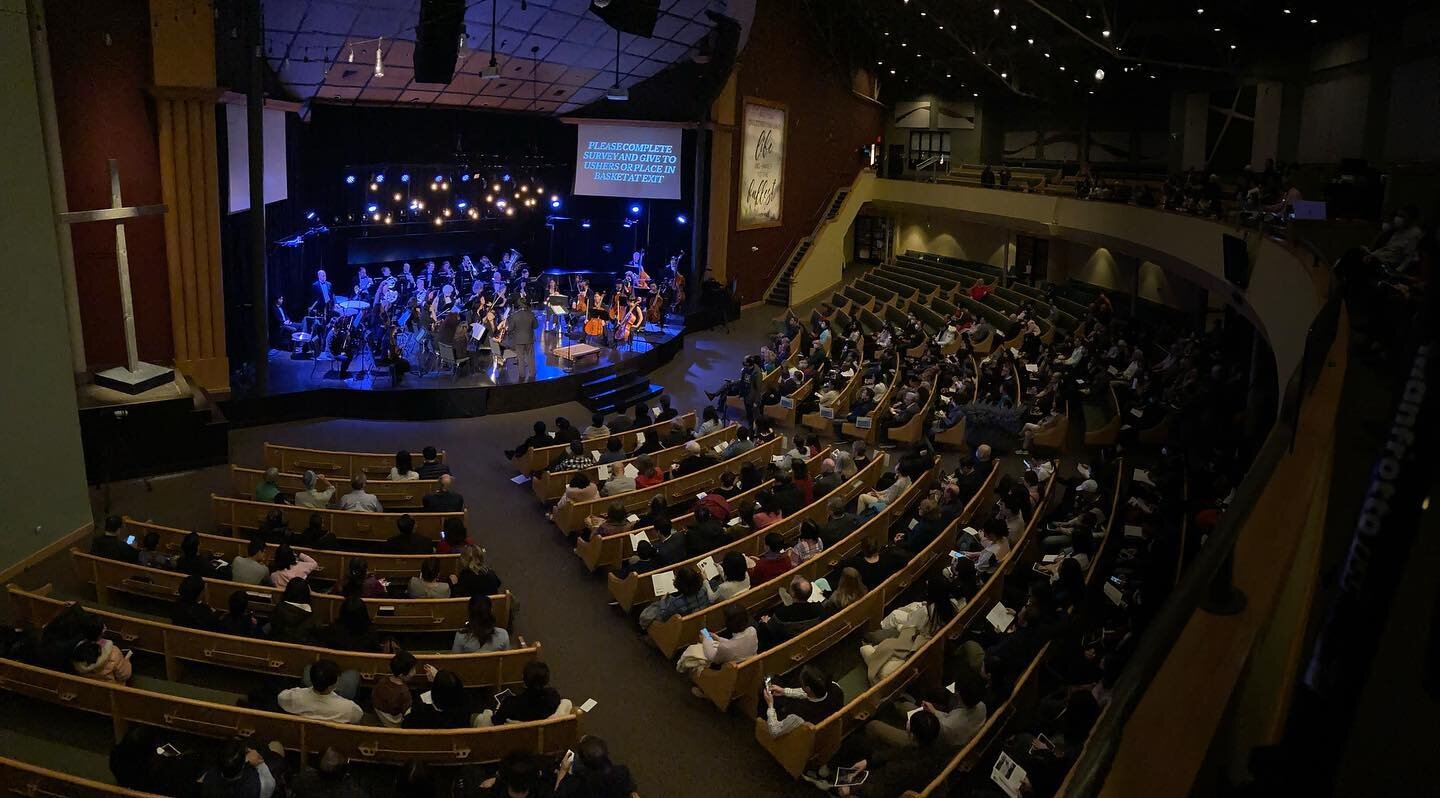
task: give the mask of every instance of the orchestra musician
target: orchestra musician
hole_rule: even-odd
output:
[[[402,272],[400,276],[400,280],[404,285],[405,289],[412,290],[415,288],[415,277],[412,273],[412,265],[408,262],[402,263]]]
[[[285,297],[277,295],[271,316],[271,347],[277,349],[286,349],[290,344],[292,335],[300,331],[301,324],[289,318],[284,307]]]
[[[368,274],[366,267],[362,265],[359,267],[353,292],[352,299],[361,300],[368,297],[372,286],[373,280]]]
[[[626,299],[622,299],[620,304],[619,317],[616,323],[614,334],[614,339],[616,344],[630,341],[635,330],[639,329],[644,323],[643,317],[639,302]]]
[[[334,299],[332,284],[328,281],[326,271],[320,268],[317,272],[317,280],[311,285],[312,303],[309,308],[312,313],[328,307]]]

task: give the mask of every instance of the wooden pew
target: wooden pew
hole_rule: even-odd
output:
[[[883,458],[876,458],[852,479],[827,496],[819,497],[792,515],[762,529],[753,531],[711,551],[647,572],[630,574],[623,578],[610,573],[608,584],[611,595],[627,613],[637,605],[649,603],[657,598],[653,581],[655,576],[688,567],[695,567],[706,558],[713,558],[717,566],[725,554],[734,551],[755,557],[764,551],[764,538],[773,532],[779,534],[791,543],[797,536],[801,525],[807,519],[822,523],[828,515],[828,504],[831,497],[842,496],[848,502],[861,493],[873,487],[884,470]]]
[[[112,718],[117,741],[131,722],[209,737],[278,742],[288,750],[307,754],[333,747],[353,762],[456,764],[491,762],[517,750],[538,754],[559,752],[573,746],[580,737],[581,711],[546,720],[489,727],[439,730],[395,729],[377,726],[347,725],[193,699],[56,672],[7,659],[0,659],[0,688],[50,703]]]
[[[1122,423],[1118,400],[1114,392],[1113,386],[1107,383],[1104,387],[1100,406],[1104,409],[1109,411],[1110,415],[1103,425],[1095,429],[1088,429],[1088,423],[1084,437],[1084,441],[1087,446],[1111,446],[1117,441]]]
[[[959,421],[950,428],[935,434],[934,439],[937,446],[944,445],[949,445],[963,450],[968,448],[966,440],[966,418],[962,415]],[[970,402],[977,402],[979,398],[979,382],[978,378],[974,380],[975,386]],[[979,370],[978,365],[973,355],[970,357],[972,373],[978,376]]]
[[[998,463],[992,461],[992,470],[981,487],[947,529],[906,564],[879,585],[872,586],[863,598],[800,634],[755,656],[725,663],[717,668],[707,668],[692,675],[692,680],[722,712],[737,700],[742,715],[753,715],[757,709],[761,684],[766,676],[778,676],[801,666],[856,630],[877,626],[895,599],[912,585],[923,580],[936,564],[945,562],[959,533],[970,521],[976,510],[990,500],[1000,475]]]
[[[810,763],[826,761],[837,752],[844,737],[869,721],[878,709],[893,702],[902,690],[914,691],[936,686],[940,681],[946,647],[959,639],[970,623],[983,618],[1002,594],[1005,577],[1021,569],[1028,570],[1037,556],[1036,529],[1043,515],[1036,512],[1026,527],[1019,542],[983,585],[978,593],[950,622],[927,641],[902,665],[871,687],[853,698],[837,713],[817,723],[808,723],[778,738],[771,738],[764,718],[756,718],[755,738],[792,776],[798,778]],[[1053,475],[1045,488],[1046,500],[1056,484]]]
[[[568,535],[579,531],[588,516],[603,516],[610,505],[618,502],[631,512],[647,509],[651,500],[657,496],[663,498],[670,506],[688,500],[697,493],[719,484],[720,475],[728,470],[737,473],[745,462],[760,464],[768,462],[770,458],[783,452],[781,439],[776,438],[728,460],[685,476],[670,478],[660,484],[586,502],[573,503],[556,509],[551,518],[559,529]]]
[[[110,605],[110,592],[121,592],[173,602],[178,595],[179,585],[186,575],[178,572],[151,568],[96,556],[71,548],[72,565],[80,581],[95,585],[98,604]],[[449,632],[461,630],[466,623],[468,598],[418,599],[366,598],[365,602],[372,615],[373,625],[381,632]],[[251,609],[262,615],[268,615],[279,601],[282,591],[268,586],[249,585],[239,582],[205,578],[204,601],[212,607],[227,607],[230,594],[237,590],[244,590],[250,598]],[[333,622],[343,601],[343,596],[312,591],[312,608],[321,623]],[[497,626],[508,627],[512,598],[507,590],[503,595],[492,596]]]
[[[366,490],[376,495],[383,506],[390,510],[417,510],[421,508],[424,495],[435,491],[438,480],[421,480],[395,481],[376,479],[367,479]],[[231,492],[235,498],[253,500],[255,488],[262,480],[266,470],[233,465],[229,466]],[[277,483],[282,493],[291,494],[304,489],[303,474],[281,472]],[[335,483],[337,500],[347,483]]]
[[[320,659],[332,659],[344,670],[357,670],[364,684],[371,686],[389,674],[391,654],[358,652],[231,635],[177,626],[168,623],[95,607],[86,607],[86,611],[104,619],[108,631],[125,647],[164,656],[167,680],[177,681],[182,677],[184,662],[198,662],[221,667],[301,679],[307,666]],[[463,654],[414,652],[419,662],[458,673],[467,687],[520,684],[523,666],[540,658],[539,642],[501,652]],[[73,602],[51,598],[49,584],[30,592],[11,583],[7,588],[16,619],[40,629]],[[418,689],[429,683],[421,670],[411,684]]]
[[[1063,452],[1066,448],[1068,440],[1070,421],[1070,415],[1067,401],[1067,408],[1058,421],[1048,429],[1037,432],[1032,439],[1032,447],[1041,447],[1059,450]]]
[[[218,528],[247,533],[257,529],[269,511],[280,508],[288,520],[297,512],[308,518],[311,513],[321,515],[324,528],[338,538],[381,543],[397,533],[396,523],[401,515],[408,514],[415,522],[415,534],[438,542],[445,519],[457,517],[464,523],[467,519],[467,511],[440,513],[375,513],[330,509],[298,508],[270,503],[211,495],[213,517]]]
[[[917,443],[921,438],[937,396],[937,378],[932,379],[927,400],[920,411],[910,420],[904,424],[890,428],[886,434],[889,440],[900,443]]]
[[[822,407],[801,417],[801,425],[817,431],[826,431],[832,429],[835,417],[843,418],[862,383],[865,364],[862,362],[855,366],[854,373],[840,390],[835,400],[828,408]]]
[[[576,537],[575,551],[589,571],[593,572],[601,567],[614,568],[633,554],[632,535],[645,533],[647,538],[654,537],[652,525],[610,535],[592,534],[588,540]],[[739,507],[743,502],[753,501],[760,492],[774,486],[774,480],[765,480],[752,489],[739,493],[729,501],[732,507]],[[671,518],[673,529],[678,532],[685,530],[693,523],[695,515],[691,512]],[[832,452],[826,448],[806,461],[811,473],[817,473],[821,462]]]
[[[0,790],[6,794],[34,798],[164,798],[153,793],[135,791],[112,784],[104,783],[69,774],[56,771],[6,757],[0,757]]]
[[[387,476],[394,465],[395,453],[372,453],[348,451],[312,449],[268,443],[264,444],[264,460],[266,467],[274,467],[285,473],[302,473],[307,470],[348,481],[354,475],[364,473],[369,479],[382,479]],[[418,461],[424,448],[408,449]],[[437,461],[444,463],[446,453],[442,450],[437,453]]]
[[[537,498],[543,502],[554,501],[563,495],[569,482],[577,473],[583,473],[593,482],[599,482],[600,465],[593,465],[583,469],[538,473],[532,478],[530,483]],[[722,428],[695,439],[704,448],[713,449],[716,445],[733,441],[739,426],[732,423]],[[663,470],[680,461],[685,455],[684,444],[661,449],[650,455],[656,466]],[[609,471],[613,474],[638,461],[638,456],[607,464]],[[589,439],[584,442],[587,453],[597,451]],[[604,452],[603,444],[597,449]]]
[[[649,638],[667,658],[673,657],[683,646],[697,639],[701,628],[723,628],[724,609],[733,604],[741,606],[753,615],[755,608],[770,603],[779,588],[788,584],[798,574],[813,580],[827,574],[843,561],[859,552],[865,539],[882,539],[890,534],[890,523],[900,518],[927,492],[936,472],[933,468],[914,481],[897,499],[840,541],[809,560],[764,583],[756,585],[722,602],[714,603],[692,614],[655,621],[648,629]]]
[[[793,392],[786,396],[781,397],[779,403],[765,406],[762,412],[765,416],[788,426],[795,424],[796,412],[796,405],[805,399],[813,392],[814,384],[814,378],[806,380]]]
[[[521,473],[528,474],[543,471],[564,457],[568,447],[567,443],[533,449],[529,449],[517,463]],[[639,446],[639,432],[649,436],[667,431],[672,421],[664,421],[619,433],[623,450],[630,451]],[[696,415],[693,411],[676,416],[688,430],[693,430],[697,422]],[[599,448],[603,451],[611,436],[606,436],[585,439],[585,443],[592,448]]]
[[[847,421],[842,423],[840,433],[844,436],[861,440],[872,446],[878,441],[879,429],[876,423],[878,416],[888,405],[892,400],[897,385],[900,381],[901,355],[897,352],[894,366],[885,392],[869,415],[864,417],[858,417],[854,423]]]
[[[457,572],[458,554],[401,555],[380,553],[358,553],[295,546],[294,551],[303,552],[317,561],[325,574],[337,580],[343,579],[349,571],[350,561],[363,558],[370,573],[389,579],[399,578],[406,579],[419,575],[421,565],[428,560],[435,560],[443,577]],[[160,551],[171,555],[179,553],[181,544],[191,531],[127,518],[124,523],[141,539],[150,531],[160,535]],[[245,539],[197,532],[200,540],[201,552],[229,562],[235,557],[247,555],[249,541]],[[277,548],[277,544],[270,544],[266,547],[272,552]]]

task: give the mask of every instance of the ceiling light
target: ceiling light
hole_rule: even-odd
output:
[[[1065,67],[1062,65],[1059,66],[1059,71],[1063,72],[1065,71]]]
[[[892,69],[889,70],[889,73],[892,75],[896,74],[896,70],[892,68]]]
[[[999,16],[1001,12],[1000,8],[997,6],[993,8],[993,15],[997,17]]]
[[[1233,44],[1230,44],[1229,47],[1230,50],[1235,50],[1237,49],[1237,45]]]
[[[1013,32],[1018,30],[1018,26],[1019,25],[1011,23],[1010,28]]]
[[[903,48],[908,46],[908,44],[904,42],[903,42],[902,41],[901,46]]]
[[[1316,18],[1312,18],[1309,20],[1311,25],[1312,24],[1318,24],[1318,19]]]
[[[1213,27],[1213,32],[1217,33],[1221,32],[1221,28],[1219,27]]]
[[[1101,34],[1103,38],[1109,39],[1111,33],[1109,29],[1104,29]]]
[[[953,78],[951,73],[947,73],[946,75],[947,79]]]
[[[1288,15],[1292,13],[1291,9],[1287,8],[1283,9],[1284,14]]]
[[[890,35],[891,34],[887,31],[882,34],[886,37],[889,37]]]
[[[438,216],[434,217],[434,224],[437,226],[443,226],[443,218]]]
[[[937,26],[939,30],[944,30],[944,26],[942,25],[938,25],[940,26]]]
[[[1103,81],[1105,77],[1105,73],[1103,69],[1097,68],[1094,75],[1096,81]]]
[[[1199,15],[1203,15],[1204,13],[1204,8],[1202,7],[1196,9],[1196,14]]]
[[[1003,71],[999,75],[1004,79],[1008,78],[1008,73]]]
[[[1028,44],[1033,46],[1034,42],[1034,38],[1027,38],[1027,42]]]
[[[924,11],[920,11],[920,16],[924,17],[926,16],[926,12]]]
[[[973,96],[978,98],[980,96],[978,92],[973,92]]]

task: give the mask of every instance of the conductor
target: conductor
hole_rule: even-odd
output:
[[[522,298],[511,310],[505,322],[505,329],[502,339],[504,361],[508,362],[512,358],[517,359],[517,382],[533,381],[535,377],[534,336],[538,321],[528,302]]]

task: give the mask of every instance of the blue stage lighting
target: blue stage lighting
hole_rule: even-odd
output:
[[[383,184],[385,181],[385,173],[378,173],[375,178],[375,182]]]
[[[638,205],[632,205],[630,208],[630,213],[632,214],[639,215],[641,211],[641,207]]]
[[[468,173],[461,175],[461,181],[464,182],[468,182],[470,179],[470,175]]]
[[[557,209],[561,207],[561,201],[557,199],[550,201],[550,206]]]
[[[373,213],[378,210],[378,205],[374,204],[367,205],[367,212]]]
[[[305,218],[308,220],[312,220],[316,219],[317,214],[314,210],[310,210],[305,213]]]
[[[680,214],[676,216],[676,220],[677,224],[681,224],[682,225],[687,223],[687,218],[684,214]]]
[[[356,178],[354,174],[345,176],[345,183],[348,185],[352,185],[356,182]]]
[[[442,175],[435,175],[434,182],[438,183],[444,181],[445,177]]]
[[[459,200],[457,203],[457,208],[464,209],[468,206],[468,202],[464,200]]]
[[[587,219],[581,222],[581,227],[588,230],[591,226],[591,221]]]
[[[509,173],[505,173],[502,177],[502,182],[511,182],[511,176]]]
[[[410,177],[409,173],[402,173],[401,178],[400,177],[402,183],[406,183],[410,182]]]

